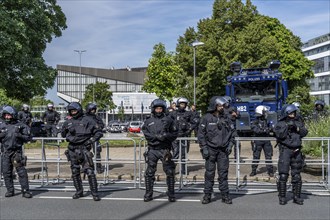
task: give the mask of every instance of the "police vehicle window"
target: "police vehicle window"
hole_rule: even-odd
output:
[[[234,93],[236,100],[241,100],[239,101],[245,102],[249,101],[250,97],[253,96],[261,96],[265,99],[269,100],[276,99],[276,81],[259,81],[257,82],[249,82],[235,83],[234,86]]]

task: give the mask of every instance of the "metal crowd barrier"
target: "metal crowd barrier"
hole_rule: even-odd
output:
[[[144,159],[143,154],[146,150],[146,142],[143,137],[139,139],[127,138],[102,138],[100,141],[105,142],[102,146],[106,151],[104,156],[102,156],[100,161],[94,157],[94,164],[101,163],[106,166],[101,180],[98,175],[98,182],[100,185],[100,191],[108,189],[107,185],[111,184],[111,190],[122,189],[124,187],[118,187],[114,184],[120,185],[124,183],[130,185],[125,189],[134,188],[144,189],[144,173],[146,169],[146,165]],[[61,165],[70,163],[65,159],[61,158],[61,150],[67,150],[60,147],[60,142],[64,140],[63,138],[34,138],[35,141],[41,141],[40,153],[42,158],[28,158],[28,163],[41,163],[40,179],[34,180],[30,180],[30,183],[39,185],[38,189],[45,189],[49,190],[52,186],[70,182],[73,188],[72,182],[62,178],[61,173]],[[252,164],[252,159],[241,159],[240,150],[239,151],[240,142],[258,140],[266,140],[275,141],[275,138],[243,137],[236,137],[237,160],[230,159],[230,167],[235,166],[235,180],[229,180],[229,184],[231,192],[240,194],[244,194],[268,192],[272,192],[277,191],[276,183],[263,182],[257,181],[248,181],[241,172],[241,167]],[[322,153],[321,158],[306,160],[307,165],[316,165],[321,167],[322,177],[321,182],[313,182],[303,183],[303,190],[308,193],[315,194],[330,193],[330,183],[329,179],[330,173],[330,137],[309,137],[303,139],[303,142],[308,141],[321,141],[321,145]],[[180,193],[193,192],[191,193],[203,192],[203,180],[190,180],[188,172],[189,166],[197,164],[204,165],[205,161],[201,157],[193,159],[190,158],[186,147],[186,159],[178,159],[174,160],[178,168],[179,166],[176,185],[176,192]],[[110,167],[114,162],[119,162],[125,164],[132,164],[133,175],[133,179],[123,181],[110,179]],[[131,157],[120,158],[110,157],[111,153],[111,146],[110,141],[132,141],[133,145],[133,151],[134,155],[130,155]],[[46,151],[46,147],[53,147],[57,148],[57,153],[56,158],[48,158]],[[50,180],[48,170],[51,163],[56,163],[56,177]],[[179,142],[179,158],[181,158],[182,141],[196,141],[198,138],[178,138]],[[158,181],[154,188],[162,192],[166,191],[166,182]],[[182,175],[180,166],[186,163],[186,175]],[[258,165],[266,165],[268,161],[260,159]],[[276,166],[278,159],[273,157],[272,164]],[[0,180],[0,186],[3,185],[1,178]],[[314,190],[313,187],[319,187]],[[215,183],[214,189],[217,188]],[[308,187],[312,187],[310,190]]]
[[[267,165],[271,164],[277,166],[278,160],[278,154],[276,159],[274,155],[271,161],[264,159],[254,160],[252,150],[251,151],[251,158],[241,158],[240,151],[240,142],[244,141],[267,140],[275,142],[276,138],[258,137],[239,137],[235,138],[236,144],[237,159],[230,159],[230,166],[235,166],[235,180],[228,180],[230,191],[237,194],[249,194],[269,192],[277,192],[277,187],[276,182],[278,178],[278,172],[274,173],[275,180],[273,184],[269,181],[251,181],[245,177],[249,174],[242,175],[241,168],[243,166],[252,165],[254,161],[258,161],[258,166]],[[309,159],[305,160],[307,166],[312,165],[321,166],[321,181],[308,181],[304,180],[303,187],[304,193],[308,193],[318,195],[330,195],[330,182],[329,178],[330,174],[330,151],[329,153],[330,145],[330,137],[307,137],[302,140],[304,141],[321,141],[321,158],[315,159]],[[182,164],[186,164],[186,174],[190,165],[199,164],[204,165],[205,162],[200,155],[200,159],[190,159],[186,147],[186,159],[179,159],[174,160],[179,168],[177,177],[176,192],[189,193],[197,193],[195,192],[203,193],[204,180],[201,181],[191,180],[187,178],[189,175],[183,175],[180,168]],[[143,159],[139,156],[139,188],[144,189],[141,174],[141,163],[146,167]],[[196,141],[198,138],[185,138],[181,137],[176,140],[180,140],[179,158],[181,158],[182,153],[181,148],[182,141]],[[166,183],[163,181],[160,187],[153,187],[162,192],[166,192]],[[140,149],[142,147],[145,149],[139,151],[141,152],[146,150],[146,144],[139,144]],[[216,181],[217,177],[216,175],[214,189],[217,190],[217,186]],[[289,190],[292,184],[288,183],[288,188]],[[273,151],[277,151],[278,148],[274,148],[273,144]],[[142,139],[140,143],[144,143]]]

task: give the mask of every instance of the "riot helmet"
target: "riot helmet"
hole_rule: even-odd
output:
[[[292,113],[294,113],[298,111],[298,109],[295,105],[291,104],[287,105],[284,105],[281,111],[281,119],[279,120],[282,120],[286,118]]]
[[[177,109],[183,111],[187,106],[189,102],[187,98],[183,97],[181,97],[177,99],[177,103],[176,105]],[[184,107],[179,104],[183,103],[185,104]]]
[[[82,107],[81,107],[80,103],[76,102],[71,102],[67,107],[68,113],[71,117],[76,118],[80,117],[83,113]],[[78,112],[76,113],[72,114],[72,110],[76,110]]]
[[[216,111],[218,105],[225,106],[228,102],[224,97],[218,96],[213,96],[210,100],[209,105],[207,111],[208,112],[212,112]]]
[[[6,121],[8,122],[13,120],[17,120],[17,112],[15,108],[11,106],[3,106],[2,113],[2,118]],[[6,118],[5,115],[7,114],[11,115],[11,118]]]
[[[47,106],[48,110],[52,111],[54,107],[55,106],[51,103],[48,103]]]
[[[256,107],[255,112],[256,117],[259,117],[264,116],[266,118],[267,115],[270,110],[270,107],[268,106],[262,105],[260,105]]]
[[[301,104],[299,102],[294,102],[291,104],[295,105],[299,110],[301,106]]]
[[[25,104],[23,104],[22,109],[24,112],[28,112],[30,108],[29,105]]]
[[[315,108],[318,110],[323,110],[324,106],[325,106],[325,102],[322,100],[316,100],[314,104]]]
[[[232,103],[232,98],[229,96],[223,96],[223,98],[224,98],[228,101],[229,105]]]
[[[94,114],[95,114],[97,107],[98,106],[94,103],[88,103],[86,107],[86,111],[87,113],[91,113],[92,111],[93,110],[94,110]]]
[[[151,113],[157,116],[159,116],[163,114],[165,114],[167,106],[166,102],[164,100],[160,99],[155,99],[151,104]],[[156,113],[155,111],[156,107],[160,107],[164,110],[160,113]]]

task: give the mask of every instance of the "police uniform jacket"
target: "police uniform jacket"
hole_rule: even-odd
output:
[[[84,114],[88,117],[92,118],[98,125],[101,130],[104,129],[105,126],[102,119],[98,115],[94,114],[85,113],[87,114]]]
[[[202,118],[199,126],[198,133],[198,139],[201,147],[208,146],[214,148],[225,148],[235,143],[234,140],[235,129],[233,129],[228,118],[224,115],[217,116],[211,113],[206,113]]]
[[[178,129],[178,137],[185,137],[189,136],[191,131],[193,130],[198,126],[199,122],[199,118],[194,116],[191,111],[181,110],[180,109],[170,112],[170,115],[175,122]]]
[[[31,138],[30,130],[29,126],[21,122],[15,120],[11,122],[0,121],[0,136],[1,146],[4,151],[10,151],[21,150],[24,143],[30,141],[32,137]]]
[[[67,139],[66,140],[71,143],[69,144],[78,145],[82,144],[93,137],[94,141],[98,141],[103,135],[102,131],[94,120],[84,115],[83,115],[75,119],[76,118],[73,118],[69,119],[64,122],[61,133],[62,137]]]
[[[60,119],[60,116],[58,112],[54,110],[52,111],[47,110],[47,112],[46,110],[42,116],[42,121],[47,122],[49,124],[57,124]]]
[[[174,121],[170,116],[166,116],[164,113],[163,115],[159,117],[151,116],[150,118],[146,119],[142,127],[142,130],[147,141],[150,147],[171,148],[172,144],[173,141],[177,138],[178,134],[178,130]]]
[[[257,137],[269,137],[270,135],[270,130],[271,130],[266,119],[263,119],[259,117],[258,117],[252,122],[251,127],[251,128],[254,133]]]
[[[18,120],[19,120],[24,123],[28,125],[30,124],[32,120],[32,116],[31,112],[19,111],[18,114]]]
[[[284,119],[285,120],[280,120],[275,126],[275,133],[277,140],[280,144],[292,149],[300,148],[302,144],[302,140],[301,139],[307,135],[308,131],[301,122],[295,119],[289,121]]]

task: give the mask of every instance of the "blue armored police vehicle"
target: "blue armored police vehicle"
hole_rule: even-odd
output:
[[[231,105],[236,106],[241,115],[240,119],[236,120],[236,127],[239,133],[243,136],[248,135],[251,131],[251,121],[255,119],[255,110],[257,106],[262,105],[269,106],[270,110],[267,117],[268,122],[273,125],[277,122],[277,117],[279,114],[280,110],[284,104],[288,95],[288,88],[286,80],[282,79],[282,75],[278,70],[280,66],[280,61],[272,61],[268,68],[256,68],[242,69],[241,64],[237,62],[232,63],[230,67],[233,75],[227,77],[226,96],[230,97],[232,101]]]

